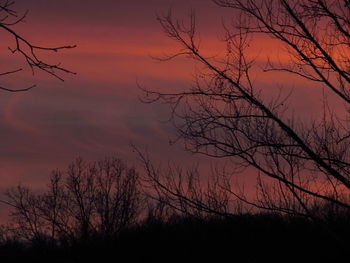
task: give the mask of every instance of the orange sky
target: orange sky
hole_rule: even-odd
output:
[[[18,9],[30,11],[25,24],[16,27],[23,36],[35,43],[46,45],[76,44],[77,48],[49,56],[50,61],[61,61],[63,65],[78,73],[76,76],[65,76],[66,81],[62,82],[42,74],[31,76],[28,72],[15,79],[3,79],[1,83],[19,85],[38,84],[37,88],[27,93],[13,94],[1,92],[0,101],[0,113],[1,117],[0,130],[2,137],[0,144],[0,171],[1,183],[0,190],[21,182],[35,186],[44,185],[51,170],[64,167],[78,155],[86,159],[98,159],[108,155],[117,155],[133,163],[135,158],[129,146],[131,142],[140,146],[147,146],[152,155],[159,160],[172,160],[184,163],[192,163],[187,153],[183,153],[181,144],[169,147],[168,140],[174,135],[174,131],[169,124],[162,123],[169,115],[169,109],[164,105],[144,105],[137,99],[140,94],[136,81],[147,87],[161,88],[184,87],[190,84],[191,77],[195,69],[193,64],[183,59],[162,63],[152,60],[150,56],[156,56],[176,49],[174,43],[165,37],[155,18],[155,13],[165,11],[172,6],[175,13],[184,16],[193,7],[196,11],[203,44],[206,52],[213,54],[222,54],[222,43],[218,39],[221,35],[220,27],[222,19],[230,17],[230,10],[224,10],[205,0],[77,0],[26,0],[17,2]],[[320,100],[318,87],[312,86],[305,90],[305,82],[283,75],[271,82],[271,75],[261,76],[259,68],[254,74],[256,80],[269,92],[275,92],[278,82],[295,89],[294,102],[297,110],[317,114],[317,106]],[[274,59],[279,55],[282,60],[286,57],[275,52],[276,44],[264,39],[251,48],[250,55],[254,57],[259,54],[258,64],[265,60],[268,54]],[[23,62],[7,53],[7,43],[0,44],[3,66],[13,66]]]

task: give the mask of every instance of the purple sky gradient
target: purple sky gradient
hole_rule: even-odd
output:
[[[34,43],[44,45],[54,45],[77,44],[78,48],[47,56],[52,61],[62,61],[63,65],[79,74],[75,76],[65,76],[65,83],[40,73],[32,77],[29,71],[14,78],[2,78],[2,83],[11,87],[20,87],[38,84],[37,88],[29,92],[12,94],[1,92],[0,101],[0,131],[2,138],[0,145],[0,171],[1,183],[0,190],[21,183],[34,187],[41,187],[46,184],[50,171],[57,168],[63,169],[77,156],[90,160],[94,160],[110,155],[116,155],[134,164],[136,155],[130,149],[131,142],[142,147],[146,147],[157,160],[177,160],[185,163],[189,154],[182,151],[181,145],[169,146],[169,140],[174,134],[174,130],[169,124],[161,122],[169,116],[169,109],[163,105],[145,105],[139,101],[140,90],[136,86],[137,81],[148,87],[172,87],[187,85],[193,65],[180,61],[180,66],[186,65],[189,70],[179,70],[179,63],[168,63],[164,65],[151,59],[150,55],[158,55],[169,50],[168,46],[172,44],[164,35],[156,19],[156,12],[166,12],[171,6],[177,14],[186,15],[193,7],[204,22],[213,20],[221,24],[220,11],[211,1],[161,0],[126,0],[122,1],[108,0],[101,1],[93,0],[27,0],[17,2],[16,6],[20,11],[30,10],[25,23],[15,27],[22,36]],[[21,59],[6,52],[6,45],[11,45],[11,38],[6,43],[2,42],[3,51],[1,57],[3,64],[11,68],[22,64]],[[207,34],[213,34],[214,25],[209,22],[206,28]]]
[[[173,62],[161,63],[151,59],[150,55],[160,55],[165,52],[174,50],[174,43],[165,37],[156,19],[156,13],[166,12],[171,6],[175,14],[186,17],[191,8],[195,8],[202,37],[209,47],[221,36],[220,26],[223,18],[227,18],[231,14],[231,10],[225,10],[216,6],[209,0],[49,0],[18,0],[17,5],[20,10],[30,10],[26,22],[16,27],[23,36],[32,42],[44,45],[54,45],[77,44],[77,48],[49,56],[49,60],[62,61],[63,65],[78,73],[76,76],[65,76],[65,83],[39,73],[34,76],[25,73],[14,79],[1,79],[1,84],[30,85],[35,83],[39,86],[29,92],[12,94],[1,92],[0,101],[0,166],[1,190],[20,183],[39,188],[46,184],[51,171],[58,168],[63,169],[78,156],[88,160],[96,160],[110,155],[118,156],[132,164],[136,164],[136,157],[130,147],[130,143],[146,148],[157,161],[166,161],[170,160],[188,165],[194,162],[201,162],[202,157],[196,157],[183,151],[181,143],[174,146],[169,146],[169,139],[176,135],[170,124],[162,122],[170,116],[168,106],[158,104],[146,105],[140,102],[138,98],[141,94],[137,86],[137,81],[146,87],[157,88],[168,88],[185,87],[190,85],[191,75],[195,68],[193,64],[180,59]],[[304,84],[296,81],[292,86],[296,86],[294,99],[297,111],[317,112],[316,106],[320,98],[313,96],[317,86],[308,90],[300,89]],[[17,57],[12,57],[2,48],[1,58],[4,65],[11,66],[22,63]],[[272,85],[267,78],[260,80],[267,86]],[[309,101],[299,100],[301,96],[308,97]],[[0,208],[0,218],[4,214]],[[5,47],[4,41],[0,47]]]

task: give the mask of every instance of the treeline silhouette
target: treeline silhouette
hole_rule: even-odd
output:
[[[166,261],[211,260],[219,263],[225,259],[231,262],[260,262],[266,260],[270,262],[320,262],[339,259],[347,253],[347,238],[350,232],[350,214],[344,210],[335,210],[328,206],[319,207],[314,217],[310,217],[273,211],[245,209],[244,205],[236,203],[230,205],[228,199],[219,191],[218,184],[206,184],[206,188],[200,185],[197,169],[184,173],[180,170],[168,169],[168,181],[163,177],[154,178],[156,171],[148,159],[144,159],[144,170],[137,172],[135,168],[127,166],[122,160],[115,158],[106,158],[97,162],[88,162],[78,159],[69,165],[66,171],[53,171],[45,191],[36,191],[24,186],[19,186],[9,189],[5,194],[7,198],[4,202],[11,206],[11,222],[1,227],[0,244],[1,262],[81,262],[102,260],[108,262],[127,261]],[[176,184],[178,191],[172,189]]]
[[[239,215],[233,218],[205,218],[199,219],[184,216],[174,217],[167,221],[159,220],[152,220],[132,225],[107,239],[100,236],[91,236],[89,240],[83,240],[70,244],[62,242],[54,245],[48,242],[36,243],[24,243],[17,240],[2,242],[0,249],[3,262],[94,262],[98,261],[111,262],[127,261],[138,262],[181,262],[191,260],[198,262],[202,260],[210,260],[216,262],[265,262],[303,262],[339,262],[346,254],[334,240],[333,236],[318,226],[304,219],[298,218],[283,217],[271,214],[257,214],[253,215]],[[349,233],[348,224],[340,224],[334,220],[329,226],[336,230],[338,235],[345,240]]]

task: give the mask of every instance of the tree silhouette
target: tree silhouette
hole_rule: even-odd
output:
[[[66,242],[84,241],[97,235],[105,238],[113,235],[133,224],[139,216],[142,203],[138,182],[138,174],[134,169],[126,166],[121,160],[114,158],[106,158],[102,161],[89,163],[79,159],[70,164],[67,171],[53,171],[47,189],[41,192],[36,192],[28,187],[20,186],[10,189],[6,192],[7,200],[1,201],[11,206],[11,226],[7,228],[7,232],[20,240],[29,240],[33,242],[51,241],[56,242],[62,240]]]
[[[242,213],[242,211],[239,203],[232,203],[229,197],[229,192],[221,187],[222,181],[218,173],[213,173],[212,176],[205,181],[201,176],[201,174],[197,166],[187,170],[178,166],[168,165],[167,169],[163,169],[154,165],[147,153],[142,152],[138,148],[134,147],[139,157],[140,162],[144,171],[141,176],[143,189],[145,189],[145,193],[150,199],[154,201],[148,212],[156,212],[154,217],[165,220],[170,216],[178,214],[187,217],[203,218],[218,217],[230,217]]]
[[[214,0],[213,2],[222,7],[231,9],[235,17],[233,26],[224,26],[226,49],[225,58],[207,57],[201,51],[194,12],[187,23],[174,18],[171,12],[158,16],[158,20],[167,36],[177,42],[181,48],[177,53],[159,58],[161,60],[170,60],[182,56],[201,64],[204,68],[195,78],[193,86],[180,92],[169,93],[155,90],[144,89],[144,102],[153,103],[159,101],[167,103],[172,109],[172,121],[185,145],[187,150],[216,158],[225,158],[234,163],[235,168],[253,168],[257,176],[258,188],[257,200],[249,200],[225,182],[221,187],[234,196],[256,207],[283,213],[289,213],[313,217],[320,207],[332,207],[332,210],[347,211],[350,207],[348,196],[350,188],[350,162],[349,158],[350,130],[349,124],[350,82],[349,64],[350,8],[348,1],[301,0],[296,1],[282,0],[257,1],[249,0]],[[337,98],[338,105],[343,105],[342,111],[333,111],[326,96],[323,96],[323,105],[320,109],[320,117],[308,123],[291,113],[288,103],[288,96],[284,97],[264,94],[264,86],[252,80],[251,73],[257,67],[249,55],[250,43],[256,41],[259,34],[272,38],[288,51],[289,62],[273,63],[267,59],[265,72],[284,72],[303,79],[308,85],[319,87],[320,97],[327,92]]]
[[[8,0],[0,0],[0,30],[13,39],[13,44],[8,48],[12,54],[19,54],[23,59],[25,64],[29,67],[33,75],[36,70],[42,71],[62,81],[63,79],[61,73],[75,74],[75,73],[61,66],[60,63],[53,64],[45,60],[40,58],[39,54],[41,51],[46,52],[57,52],[66,49],[70,49],[76,47],[75,45],[69,45],[53,47],[48,47],[36,45],[29,41],[14,29],[14,26],[24,21],[28,12],[19,15],[14,6],[16,1]],[[0,85],[0,90],[11,92],[16,92],[27,91],[35,87],[37,85],[32,85],[27,87],[17,88],[12,88]],[[5,76],[15,74],[23,70],[23,67],[0,72],[0,76]]]

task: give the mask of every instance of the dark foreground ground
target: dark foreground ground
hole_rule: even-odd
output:
[[[89,241],[81,242],[74,245],[60,247],[40,246],[25,247],[15,243],[3,244],[0,248],[0,262],[136,262],[349,262],[350,254],[350,221],[348,217],[330,218],[325,226],[299,218],[284,218],[272,215],[242,215],[227,219],[210,219],[202,220],[186,218],[176,218],[167,223],[158,221],[148,222],[124,231],[119,236],[108,239],[95,238]]]

